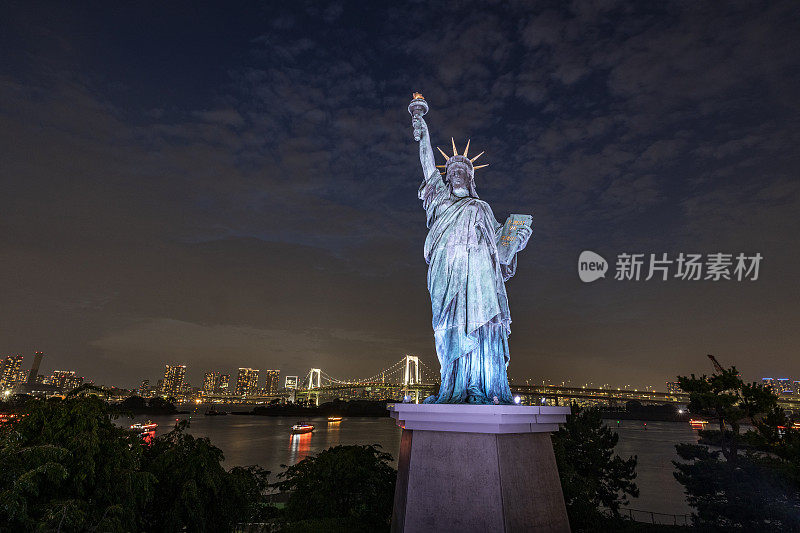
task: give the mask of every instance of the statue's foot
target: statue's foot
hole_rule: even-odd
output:
[[[515,403],[511,400],[507,400],[497,397],[497,396],[490,398],[485,395],[481,394],[479,395],[470,395],[467,399],[467,403],[477,405],[512,405]]]
[[[489,405],[493,403],[492,401],[483,395],[477,396],[470,395],[467,399],[467,403],[475,405]]]

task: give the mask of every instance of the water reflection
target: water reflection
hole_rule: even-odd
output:
[[[294,434],[290,435],[290,444],[289,448],[290,454],[290,465],[294,464],[305,459],[309,452],[313,433],[304,433],[302,434]]]
[[[187,431],[196,436],[208,437],[214,445],[222,449],[225,455],[225,468],[257,464],[276,474],[284,470],[280,465],[292,465],[311,455],[317,454],[332,446],[360,444],[379,444],[397,460],[399,453],[401,432],[392,418],[373,418],[347,417],[340,423],[330,423],[322,417],[307,420],[316,427],[312,433],[294,435],[287,441],[289,429],[298,419],[291,417],[231,416],[194,416]],[[672,460],[678,460],[674,445],[681,442],[697,443],[697,434],[687,422],[648,422],[646,432],[643,421],[625,420],[608,420],[608,424],[621,436],[615,452],[625,458],[631,455],[638,455],[637,482],[641,492],[639,498],[633,500],[631,507],[657,512],[685,514],[690,511],[686,503],[683,488],[674,478]],[[163,435],[174,427],[176,416],[153,416],[152,420],[158,423],[156,434]],[[118,424],[127,426],[136,421],[145,422],[149,417],[140,416],[135,420],[119,419]]]
[[[338,445],[340,441],[340,436],[341,420],[337,420],[335,421],[329,420],[327,426],[327,430],[325,433],[326,440],[325,444],[325,448],[333,447]]]

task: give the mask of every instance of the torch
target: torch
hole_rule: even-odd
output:
[[[417,117],[421,117],[427,113],[429,109],[429,107],[422,94],[414,92],[412,100],[408,107],[408,111],[412,116],[412,120]],[[419,141],[421,136],[421,130],[415,127],[414,134],[415,141]]]

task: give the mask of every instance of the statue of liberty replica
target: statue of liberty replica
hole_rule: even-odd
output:
[[[428,397],[422,405],[411,403],[390,403],[387,407],[402,432],[391,526],[392,533],[416,533],[422,531],[481,533],[488,531],[534,531],[542,533],[568,533],[570,529],[550,434],[565,422],[571,408],[545,405],[514,405],[506,374],[509,358],[508,340],[511,321],[505,284],[515,273],[518,252],[525,248],[532,232],[530,215],[511,214],[504,224],[498,223],[490,206],[478,197],[473,173],[484,165],[474,165],[484,152],[469,158],[469,140],[460,154],[451,138],[452,155],[439,150],[444,157],[443,165],[436,165],[425,114],[429,104],[416,92],[409,106],[424,178],[418,192],[427,216],[428,233],[423,253],[428,266],[427,282],[431,298],[435,346],[441,366],[441,384],[438,394]]]
[[[508,343],[511,320],[505,284],[515,273],[517,261],[516,254],[525,247],[531,235],[531,217],[527,215],[511,215],[505,224],[498,223],[488,203],[479,198],[475,185],[475,170],[489,165],[473,165],[483,152],[469,159],[469,140],[460,155],[452,138],[452,156],[437,148],[444,158],[444,164],[436,165],[428,128],[423,116],[429,108],[421,94],[417,93],[409,106],[415,138],[419,143],[419,152],[424,178],[418,192],[426,212],[429,231],[424,246],[424,257],[428,265],[427,283],[431,298],[435,344],[441,368],[441,384],[438,395],[429,396],[423,403],[452,404],[513,404],[507,376],[507,368],[510,357]]]

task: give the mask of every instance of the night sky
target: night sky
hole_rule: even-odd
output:
[[[532,213],[536,230],[508,287],[512,317],[510,378],[659,386],[677,374],[712,372],[705,353],[715,353],[723,365],[735,364],[747,378],[799,376],[800,182],[800,20],[797,2],[598,2],[221,2],[214,8],[190,2],[135,2],[111,9],[109,4],[3,2],[0,15],[0,354],[24,353],[29,367],[34,349],[47,353],[41,372],[71,368],[99,383],[130,386],[162,376],[165,362],[188,364],[188,380],[199,386],[204,371],[250,366],[303,375],[313,365],[336,377],[368,376],[411,352],[437,369],[422,248],[427,230],[417,191],[422,175],[407,108],[413,90],[422,92],[432,108],[427,117],[434,145],[465,144],[491,166],[476,172],[476,188],[501,222],[511,213]],[[759,253],[763,255],[758,281],[614,281],[615,256],[621,253]],[[577,276],[577,258],[582,250],[596,251],[611,263],[607,278],[584,284]]]

